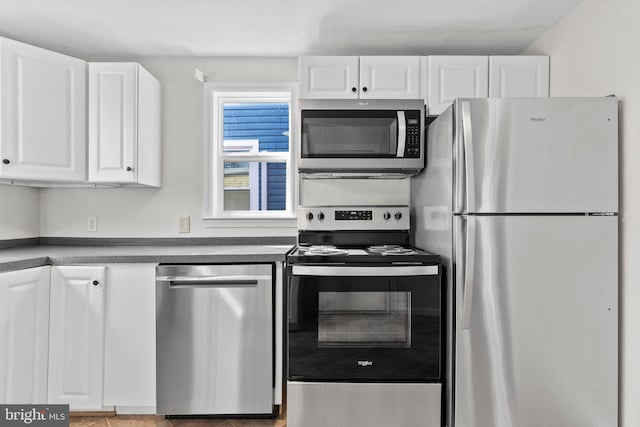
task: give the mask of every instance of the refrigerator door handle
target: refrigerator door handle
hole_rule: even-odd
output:
[[[464,205],[464,190],[463,186],[464,174],[464,153],[463,142],[461,104],[462,101],[456,99],[455,104],[455,112],[453,125],[454,127],[454,132],[452,154],[453,160],[454,186],[453,212],[457,214],[463,213]]]
[[[475,279],[474,280],[475,268],[475,250],[476,228],[476,218],[472,216],[467,216],[467,236],[465,244],[466,248],[465,258],[464,279],[463,304],[462,321],[463,329],[470,329],[471,324],[470,320],[473,301],[473,295]]]
[[[464,156],[465,160],[464,166],[465,170],[465,182],[466,208],[462,211],[470,212],[475,211],[475,184],[474,161],[472,138],[472,131],[470,105],[470,101],[461,101],[461,109],[463,141]]]

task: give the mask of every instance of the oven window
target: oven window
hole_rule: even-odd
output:
[[[353,348],[362,347],[411,347],[411,292],[328,292],[320,291],[318,295],[318,347],[349,347]]]

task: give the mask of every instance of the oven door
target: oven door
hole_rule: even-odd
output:
[[[388,266],[349,266],[293,265],[290,269],[288,289],[288,380],[325,381],[437,381],[441,378],[442,306],[439,267],[434,265]]]

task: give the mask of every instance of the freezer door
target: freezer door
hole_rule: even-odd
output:
[[[602,98],[528,98],[464,99],[456,101],[457,132],[454,152],[456,168],[460,173],[454,174],[456,192],[453,200],[460,200],[454,210],[459,213],[547,213],[618,212],[618,126],[616,97]]]
[[[455,284],[456,292],[455,427],[616,427],[618,423],[618,301],[617,217],[559,216],[466,216],[456,221],[456,258],[457,262]]]

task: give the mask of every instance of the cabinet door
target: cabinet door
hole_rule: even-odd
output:
[[[0,39],[1,56],[0,61],[1,113],[0,152],[0,177],[52,181],[86,181],[86,63],[81,60],[36,47],[6,39]]]
[[[451,105],[456,98],[475,98],[488,96],[488,56],[428,56],[428,89],[427,100],[429,115],[438,115]]]
[[[162,90],[161,83],[150,73],[138,64],[137,118],[136,149],[135,153],[137,169],[135,171],[136,183],[156,187],[161,187],[162,143],[162,113],[161,109],[162,99]]]
[[[359,58],[355,56],[304,56],[299,58],[299,97],[304,99],[306,98],[329,99],[358,99],[359,76],[358,71]]]
[[[137,95],[137,87],[138,65],[134,63],[90,63],[89,68],[89,182],[103,182],[128,183],[136,181],[137,167],[136,163]]]
[[[105,307],[105,266],[62,266],[52,267],[51,280],[50,335],[48,403],[70,404],[70,410],[101,410],[103,398],[104,315]]]
[[[109,289],[106,302],[105,331],[105,361],[104,404],[110,406],[118,406],[118,412],[123,412],[120,407],[146,407],[155,408],[156,393],[155,344],[155,272],[156,264],[108,264]]]
[[[49,275],[50,267],[40,267],[30,269],[4,273],[0,274],[0,401],[4,404],[28,404],[45,403],[47,398],[47,368],[49,317]]]
[[[489,56],[489,97],[549,97],[549,56]]]
[[[419,99],[420,95],[419,80],[420,59],[416,56],[364,56],[360,58],[360,97],[371,99]]]

